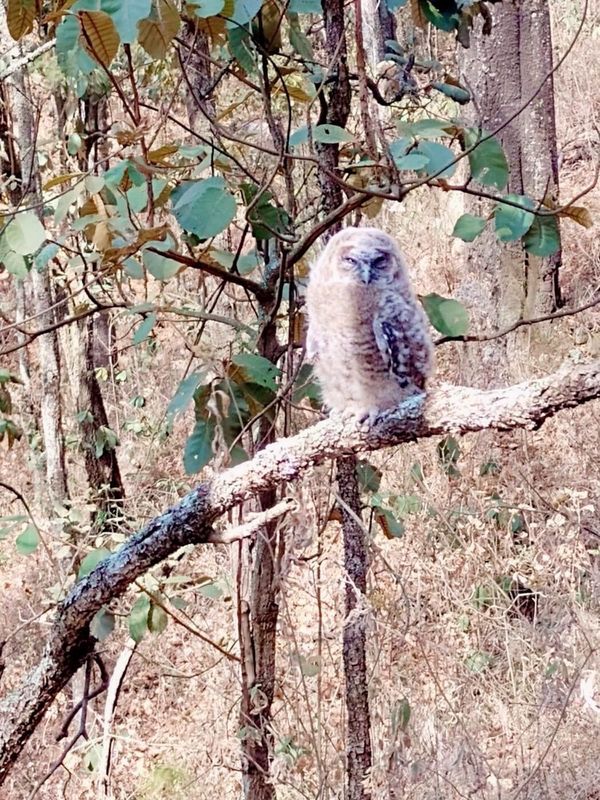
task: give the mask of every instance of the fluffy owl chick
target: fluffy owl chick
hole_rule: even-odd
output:
[[[378,229],[349,227],[332,237],[311,270],[306,300],[308,314],[307,355],[313,360],[325,404],[334,411],[372,418],[380,411],[393,407],[407,397],[423,391],[433,366],[433,350],[424,313],[413,292],[404,259],[394,239]]]

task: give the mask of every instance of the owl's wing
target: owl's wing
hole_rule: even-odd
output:
[[[401,389],[411,386],[423,390],[431,368],[431,347],[424,321],[415,308],[414,313],[380,314],[376,315],[373,322],[373,329],[378,349],[387,367],[397,380]]]

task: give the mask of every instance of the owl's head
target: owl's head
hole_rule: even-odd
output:
[[[376,228],[365,228],[347,227],[331,238],[318,261],[329,271],[336,269],[336,277],[349,282],[369,285],[385,283],[397,280],[397,275],[403,271],[402,257],[393,238]]]

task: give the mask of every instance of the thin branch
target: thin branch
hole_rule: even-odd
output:
[[[505,336],[521,327],[532,325],[565,317],[573,316],[600,304],[600,296],[597,296],[595,299],[583,305],[573,309],[565,309],[545,315],[533,318],[519,320],[502,330],[491,334],[466,334],[462,336],[444,336],[435,340],[434,345],[439,345],[454,341],[465,342],[480,342],[493,340]]]

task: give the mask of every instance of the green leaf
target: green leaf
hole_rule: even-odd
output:
[[[437,444],[437,450],[438,458],[442,467],[447,474],[451,476],[458,476],[460,473],[456,466],[461,453],[460,447],[456,439],[451,436],[447,436]]]
[[[133,344],[136,346],[145,341],[149,336],[156,322],[157,315],[154,311],[146,317],[135,330],[133,338]]]
[[[55,257],[60,250],[60,246],[52,241],[51,243],[44,245],[34,257],[34,265],[37,270],[40,271],[45,268],[50,260]]]
[[[235,199],[226,188],[225,180],[218,175],[207,179],[186,182],[181,184],[173,190],[171,197],[173,204],[173,212],[178,222],[185,230],[195,234],[200,239],[206,239],[216,235],[225,229],[233,219],[236,213],[236,203]]]
[[[223,591],[218,582],[211,579],[206,580],[197,587],[197,592],[210,599],[220,599],[223,595]]]
[[[112,553],[106,548],[98,548],[89,552],[83,559],[78,570],[77,579],[79,580],[91,573],[101,561]]]
[[[428,139],[433,138],[440,138],[451,135],[451,133],[456,126],[450,120],[441,120],[433,118],[427,118],[412,122],[406,122],[402,121],[397,124],[398,132],[403,136],[409,136]]]
[[[194,0],[194,2],[189,4],[189,8],[193,8],[193,12],[196,17],[203,18],[207,18],[219,14],[223,9],[225,4],[224,0]]]
[[[28,270],[26,261],[24,257],[12,251],[7,251],[2,258],[2,262],[9,273],[22,280],[26,278],[28,274]]]
[[[256,71],[256,52],[250,31],[242,26],[237,26],[228,30],[227,34],[230,52],[245,72],[250,74]]]
[[[523,244],[527,252],[540,257],[547,257],[557,252],[560,248],[560,234],[556,217],[555,215],[546,215],[542,216],[536,216],[531,226],[526,234],[523,238]]]
[[[320,14],[322,14],[322,5],[321,0],[290,0],[287,10],[291,13]]]
[[[487,220],[482,218],[465,212],[456,222],[453,230],[452,235],[466,242],[472,242],[481,234],[487,224]]]
[[[449,298],[445,298],[435,293],[421,297],[423,306],[430,321],[434,328],[445,336],[461,336],[467,333],[469,326],[469,319],[468,312],[462,304],[455,300]]]
[[[312,45],[309,39],[301,30],[297,14],[288,12],[289,29],[288,34],[291,46],[301,57],[309,61],[314,61],[314,55]]]
[[[264,357],[253,353],[239,353],[232,358],[233,363],[241,368],[247,382],[254,383],[269,389],[275,392],[277,389],[277,379],[282,375],[281,370]]]
[[[420,7],[426,19],[439,29],[448,32],[455,30],[459,26],[460,16],[456,10],[456,6],[453,2],[449,4],[455,10],[440,10],[437,5],[442,5],[439,1],[429,0],[419,0]],[[448,5],[447,1],[444,5]]]
[[[158,635],[164,631],[168,623],[168,615],[162,607],[152,602],[150,605],[150,609],[148,615],[148,629],[153,633]]]
[[[411,715],[411,708],[408,699],[405,697],[395,703],[393,707],[391,716],[393,736],[396,736],[398,731],[406,731]]]
[[[428,162],[423,168],[426,174],[442,178],[451,177],[456,170],[455,156],[451,149],[446,146],[434,141],[421,141],[413,154],[420,154],[428,158]]]
[[[529,198],[524,196],[513,194],[508,194],[503,199],[519,204],[523,208],[516,208],[511,205],[498,204],[494,212],[496,233],[499,240],[503,242],[507,242],[514,241],[522,237],[530,228],[536,216],[531,211],[535,206],[534,202]]]
[[[469,91],[461,86],[446,82],[436,82],[431,83],[432,88],[433,88],[440,92],[462,105],[467,104],[472,99]]]
[[[211,420],[203,420],[201,419],[196,421],[193,431],[187,440],[185,445],[183,457],[185,471],[188,475],[195,474],[210,462],[213,457],[213,444],[215,433],[215,423]]]
[[[289,142],[289,147],[295,147],[305,143],[308,139],[308,126],[303,126],[295,131],[290,135]]]
[[[391,510],[372,503],[374,510],[374,515],[384,534],[388,539],[401,538],[405,532],[405,527],[403,521],[397,518]]]
[[[113,0],[112,5],[117,7],[108,12],[112,19],[122,42],[127,43],[131,43],[135,41],[138,33],[137,28],[137,23],[141,20],[146,18],[150,15],[151,9],[151,0],[117,0]]]
[[[315,142],[328,143],[343,143],[353,141],[354,137],[343,128],[339,126],[330,124],[322,124],[314,127],[313,132],[313,139]]]
[[[392,12],[396,10],[405,6],[408,0],[385,0],[385,4],[387,7],[388,11]]]
[[[419,171],[424,169],[429,163],[429,157],[421,153],[414,151],[394,161],[396,166],[400,170],[408,170]]]
[[[40,544],[41,540],[39,533],[35,525],[29,524],[21,534],[17,538],[15,542],[17,552],[21,555],[28,555],[34,552]]]
[[[104,453],[114,450],[118,444],[118,438],[116,433],[109,427],[101,425],[97,429],[95,433],[95,452],[96,458],[100,458]]]
[[[361,460],[356,464],[356,472],[360,490],[366,492],[378,492],[382,476],[382,471],[368,462]]]
[[[493,137],[481,142],[468,156],[472,177],[480,183],[487,186],[495,186],[499,189],[503,189],[507,183],[509,175],[508,163],[501,144],[497,138]],[[464,132],[465,147],[468,149],[472,147],[481,139],[489,135],[484,131],[480,131],[475,128],[467,128]]]
[[[235,0],[234,9],[228,26],[232,28],[238,25],[244,25],[251,21],[256,16],[262,5],[262,0]]]
[[[46,233],[44,227],[36,215],[33,211],[28,211],[21,214],[17,214],[10,222],[4,231],[4,237],[9,248],[16,253],[20,255],[30,255],[36,252],[41,246],[46,238]]]
[[[114,614],[106,609],[106,607],[102,607],[95,615],[90,622],[90,634],[99,641],[105,641],[115,628],[115,618]]]
[[[139,643],[148,630],[148,626],[150,607],[150,598],[144,593],[138,597],[131,610],[129,616],[129,631],[132,638]]]
[[[168,281],[185,267],[175,260],[154,251],[163,251],[175,249],[176,243],[169,234],[164,241],[150,241],[142,248],[141,252],[142,260],[146,268],[151,275],[161,281]]]
[[[473,673],[480,673],[488,669],[494,659],[491,654],[484,652],[478,651],[470,654],[465,660],[466,667]]]
[[[308,658],[300,654],[298,657],[298,663],[301,673],[306,677],[314,677],[318,675],[320,670],[320,666],[318,658],[314,656],[312,658]]]
[[[168,405],[166,414],[169,421],[172,421],[178,413],[184,411],[192,400],[196,390],[207,374],[203,371],[196,371],[189,375],[180,382],[175,394]]]

